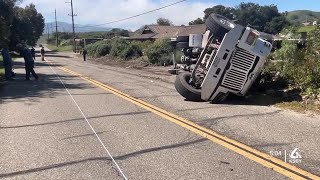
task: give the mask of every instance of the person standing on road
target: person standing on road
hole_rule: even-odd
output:
[[[83,49],[82,54],[83,52],[83,58],[85,62],[86,60],[87,50],[85,49]]]
[[[30,80],[30,73],[32,73],[32,74],[36,81],[37,79],[38,81],[39,77],[34,70],[34,62],[31,51],[27,48],[20,44],[18,44],[17,47],[18,51],[19,51],[21,56],[23,56],[25,62],[26,78],[25,80]]]
[[[14,80],[12,77],[12,61],[9,51],[10,50],[6,47],[4,47],[1,52],[1,54],[3,58],[3,66],[5,69],[5,80],[9,81]]]
[[[34,47],[31,48],[31,53],[34,60],[36,60],[35,57],[36,54],[35,51]]]
[[[45,61],[44,57],[45,55],[45,51],[43,46],[40,51],[41,55],[41,60],[44,61]]]

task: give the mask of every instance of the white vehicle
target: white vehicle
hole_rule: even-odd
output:
[[[272,44],[262,38],[259,32],[249,27],[245,27],[236,24],[224,17],[216,14],[211,14],[205,23],[210,31],[203,36],[203,41],[205,45],[193,68],[192,72],[182,72],[177,75],[175,83],[176,90],[184,97],[188,100],[197,101],[202,100],[216,102],[223,101],[229,93],[244,96],[259,75],[272,48]]]

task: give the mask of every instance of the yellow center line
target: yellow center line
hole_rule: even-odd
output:
[[[133,97],[109,86],[100,82],[63,67],[58,68],[73,75],[77,76],[86,81],[90,83],[114,94],[157,115],[161,117],[185,128],[197,134],[229,149],[264,166],[273,170],[281,174],[293,179],[320,179],[320,177],[313,174],[283,161],[239,142],[222,135],[210,129],[208,129],[172,113],[148,103],[139,99]]]

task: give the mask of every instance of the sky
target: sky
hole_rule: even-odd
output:
[[[307,10],[320,11],[320,2],[317,0],[302,0],[304,1],[296,0],[188,0],[184,2],[150,14],[145,15],[125,21],[106,25],[106,27],[121,28],[132,30],[136,30],[142,26],[148,24],[156,23],[156,20],[161,17],[170,19],[175,25],[187,25],[192,20],[205,16],[203,12],[206,8],[214,6],[219,4],[233,7],[238,5],[242,2],[253,2],[262,5],[267,5],[276,4],[280,12],[296,10]],[[171,4],[180,0],[73,0],[74,10],[74,14],[77,14],[75,21],[76,24],[87,25],[101,24],[121,19],[132,16],[170,4]],[[69,0],[24,0],[20,6],[23,7],[31,3],[35,4],[38,11],[43,14],[46,22],[54,22],[54,10],[57,9],[57,17],[58,21],[71,23],[71,17],[67,15],[72,13],[71,12],[70,4],[66,3]]]

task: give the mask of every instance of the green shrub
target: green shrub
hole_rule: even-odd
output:
[[[86,49],[89,55],[95,57],[99,57],[104,56],[109,54],[113,57],[117,57],[125,59],[129,59],[136,56],[142,56],[142,52],[141,48],[137,45],[123,39],[117,39],[113,40],[99,41],[93,44],[87,45]]]
[[[119,57],[125,59],[129,59],[136,56],[142,56],[142,52],[141,48],[137,45],[135,44],[130,42],[123,39],[115,39],[117,40],[113,40],[112,45],[111,52],[110,50],[110,55],[114,57]]]
[[[293,86],[301,89],[304,94],[315,96],[320,96],[320,34],[320,26],[316,30],[308,34],[308,39],[306,48],[302,49],[298,49],[296,42],[292,41],[284,41],[281,49],[277,50],[274,54],[274,58],[281,61],[275,63],[270,63],[266,68],[267,71],[279,71],[289,82]],[[290,33],[294,33],[294,31]]]
[[[146,51],[146,48],[147,50],[149,46],[153,44],[153,42],[148,40],[149,41],[133,41],[131,44],[135,45],[141,48],[142,51]]]
[[[122,54],[125,54],[122,52],[126,50],[125,49],[129,46],[129,42],[126,41],[122,39],[115,39],[117,40],[113,40],[112,45],[111,52],[110,50],[110,55],[114,57],[122,57]]]
[[[93,50],[93,44],[90,44],[85,47],[87,51],[89,56],[93,56],[93,52],[92,54]]]
[[[110,42],[106,42],[99,44],[96,48],[95,52],[95,56],[98,57],[104,56],[110,53],[111,47],[111,46]]]
[[[109,40],[105,41],[99,41],[93,44],[90,44],[86,46],[87,51],[89,56],[95,57],[99,57],[104,56],[108,54],[109,54],[111,48],[111,44]]]
[[[180,50],[176,50],[175,57],[175,59],[176,63],[181,64],[182,63],[181,60],[182,55],[183,57],[183,52]]]
[[[139,46],[131,44],[129,44],[122,52],[120,56],[121,57],[126,59],[128,58],[135,57],[139,57],[143,55],[141,48]]]
[[[93,43],[95,44],[90,44],[86,46],[86,50],[87,50],[89,56],[96,57],[95,55],[96,47],[97,49],[97,44]]]
[[[162,64],[166,63],[167,64],[172,63],[171,55],[172,51],[172,49],[170,45],[169,44],[168,40],[162,39],[164,40],[160,40],[156,41],[146,49],[146,54],[150,62],[154,64]]]

